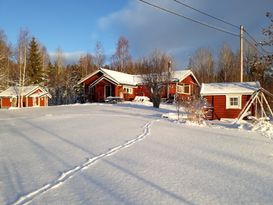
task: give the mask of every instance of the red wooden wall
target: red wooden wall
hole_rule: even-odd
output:
[[[10,99],[11,98],[3,97],[2,97],[1,100],[1,108],[6,108],[11,107],[12,102],[11,104]]]
[[[125,101],[126,100],[132,100],[137,96],[146,96],[150,98],[151,98],[151,94],[149,89],[147,89],[147,87],[143,85],[139,85],[134,88],[133,89],[133,93],[131,94],[127,93],[122,90],[122,85],[114,85],[114,89],[115,91],[114,93],[116,97],[123,97]],[[111,83],[107,81],[103,80],[102,81],[98,83],[95,87],[95,96],[92,97],[97,101],[103,101],[104,99],[104,86]],[[103,74],[99,72],[95,75],[91,77],[84,82],[85,90],[85,94],[88,95],[89,93],[89,85],[102,76]],[[194,78],[190,75],[191,76],[188,76],[179,83],[181,83],[190,84],[192,93],[194,93],[197,89],[197,83]],[[169,93],[172,95],[176,95],[176,84],[178,83],[172,82],[174,83],[170,83],[169,89]],[[162,98],[167,98],[167,87],[165,87],[162,92]],[[181,96],[185,97],[192,96],[190,95],[184,94],[180,94]],[[90,99],[91,99],[90,96],[86,96]]]
[[[250,96],[248,95],[243,95],[242,98],[242,108],[240,109],[226,109],[226,96],[224,95],[219,95],[217,96],[204,96],[205,99],[207,99],[207,101],[213,108],[213,117],[212,119],[231,118],[237,118],[239,114],[244,107],[247,102],[250,98]],[[252,111],[253,113],[253,110]]]

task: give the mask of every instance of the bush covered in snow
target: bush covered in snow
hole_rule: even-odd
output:
[[[133,101],[134,102],[150,102],[150,98],[149,98],[145,96],[136,96]]]
[[[187,119],[191,121],[196,122],[200,124],[203,122],[204,118],[203,108],[205,104],[205,101],[202,99],[195,98],[189,97],[190,98],[177,97],[176,100],[176,106],[178,118],[179,120],[180,116],[181,108],[183,107],[185,112],[187,116]]]
[[[252,131],[253,129],[253,131],[257,131],[261,133],[263,133],[261,134],[267,137],[272,138],[273,138],[273,122],[271,121],[266,120],[262,119],[260,119],[253,123]]]

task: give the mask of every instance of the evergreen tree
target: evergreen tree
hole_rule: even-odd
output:
[[[44,77],[45,77],[43,69],[43,65],[42,56],[38,43],[34,37],[33,36],[29,44],[28,67],[27,65],[27,75],[29,79],[29,84],[40,84],[44,83],[45,79]]]

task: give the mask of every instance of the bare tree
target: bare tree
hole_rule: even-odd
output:
[[[156,50],[151,54],[149,58],[144,58],[141,60],[140,71],[142,74],[142,80],[145,87],[149,90],[151,95],[151,99],[153,103],[153,107],[158,108],[161,102],[161,98],[163,90],[169,82],[168,68],[168,64],[171,59],[172,58],[164,53],[163,53]]]
[[[212,53],[210,49],[206,48],[199,48],[195,53],[190,59],[189,64],[189,66],[195,74],[197,78],[200,82],[205,83],[212,82],[215,80],[214,67],[214,62]]]
[[[103,46],[101,42],[99,41],[97,41],[96,44],[94,56],[94,64],[95,64],[97,68],[99,68],[103,66],[105,62],[105,58]]]
[[[11,54],[12,54],[10,46],[7,43],[7,39],[5,34],[4,31],[0,30],[0,91],[4,90],[8,85],[9,77],[9,71]]]
[[[112,63],[111,62],[111,67],[115,70],[123,72],[126,72],[126,70],[130,64],[131,60],[131,56],[129,52],[129,41],[124,37],[120,37],[118,40],[116,51],[113,55],[111,59]]]
[[[252,45],[251,47],[249,44],[246,44],[244,51],[245,50],[244,54],[245,52],[245,64],[244,69],[245,73],[244,77],[245,81],[251,81],[255,79],[254,75],[253,77],[254,72],[253,74],[253,68],[252,66],[254,62],[253,60],[258,56],[257,50],[254,49]]]
[[[48,67],[49,67],[49,72],[48,74],[49,78],[48,87],[50,92],[52,96],[50,103],[55,105],[62,104],[63,104],[62,97],[64,90],[64,85],[66,80],[65,77],[64,72],[65,72],[63,60],[63,56],[62,52],[60,48],[59,47],[56,51],[55,55],[56,57],[55,62],[52,66],[51,62]]]
[[[263,51],[264,55],[260,55],[256,53],[253,56],[250,60],[248,65],[250,69],[250,76],[252,80],[259,80],[261,84],[263,87],[271,92],[273,92],[273,86],[272,82],[273,78],[273,56],[272,52],[273,44],[273,14],[270,12],[266,12],[266,16],[269,21],[269,25],[261,31],[265,37],[266,38],[264,40],[259,43],[263,47]]]
[[[94,58],[91,54],[87,53],[86,55],[82,56],[79,60],[78,65],[79,65],[81,69],[81,73],[82,77],[83,77],[90,73],[91,72],[95,71],[97,68],[97,67],[94,63]]]
[[[62,73],[64,65],[64,61],[63,52],[61,48],[57,48],[55,55],[55,63],[57,70],[58,77],[61,73]]]
[[[234,54],[230,47],[226,44],[223,44],[220,50],[219,55],[218,71],[218,75],[217,80],[221,82],[235,82],[239,81],[239,60],[238,62],[239,58],[237,55],[238,54]]]
[[[40,51],[41,49],[42,59],[42,65],[43,69],[42,70],[44,74],[45,80],[46,83],[48,80],[48,74],[49,70],[48,69],[48,65],[50,61],[49,55],[47,51],[47,48],[44,46],[39,45],[41,46]]]
[[[273,13],[271,12],[266,12],[266,17],[267,17],[269,21],[269,25],[265,28],[264,27],[262,31],[263,35],[267,38],[265,39],[261,42],[261,45],[265,47],[265,49],[271,48],[272,50],[273,42]]]

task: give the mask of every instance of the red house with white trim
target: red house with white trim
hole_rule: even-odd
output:
[[[52,97],[51,96],[46,89],[41,86],[37,85],[32,85],[34,86],[28,86],[20,87],[14,86],[10,87],[6,90],[0,93],[0,104],[1,108],[3,108],[18,107],[19,99],[19,98],[23,98],[22,103],[23,103],[23,107],[31,107],[48,106],[48,99]]]
[[[133,100],[137,96],[145,96],[150,97],[150,93],[148,89],[142,84],[142,79],[140,75],[133,75],[124,73],[102,68],[101,68],[96,71],[85,77],[78,82],[78,84],[83,84],[86,98],[90,102],[102,102],[106,100],[106,98],[110,96],[115,97],[119,97],[125,100]],[[169,91],[169,96],[181,95],[185,97],[192,96],[199,86],[199,83],[193,73],[189,70],[185,70],[183,71],[174,71],[171,73],[172,79],[170,84],[168,85],[169,89],[165,88],[167,89],[162,93],[162,98],[167,98],[168,93],[167,90]]]
[[[197,79],[191,70],[181,70],[179,71],[175,71],[171,72],[171,81],[165,91],[163,95],[163,98],[174,98],[174,97],[179,95],[180,97],[185,98],[189,97],[198,92],[199,92],[199,89],[200,85]],[[169,97],[168,94],[168,89],[169,91]]]
[[[260,83],[258,82],[244,82],[240,83],[202,83],[201,87],[200,96],[206,99],[210,107],[211,112],[208,113],[206,117],[211,120],[225,118],[237,118],[241,111],[245,106],[251,97],[253,93],[261,88]],[[254,116],[254,107],[252,107],[249,114]]]

